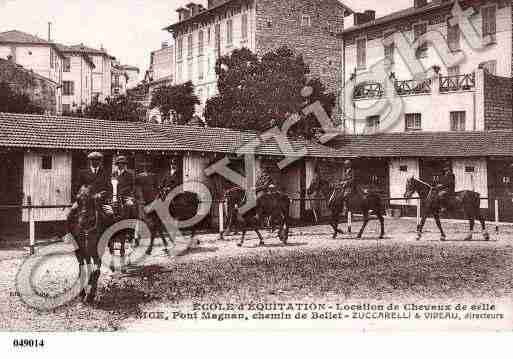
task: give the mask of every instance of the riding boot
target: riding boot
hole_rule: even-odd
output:
[[[98,282],[100,275],[101,274],[100,269],[97,269],[91,274],[89,283],[91,287],[91,289],[87,297],[87,303],[91,304],[94,302],[96,295],[97,290]]]

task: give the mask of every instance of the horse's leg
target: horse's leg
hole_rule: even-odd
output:
[[[379,210],[377,213],[377,216],[380,223],[380,235],[379,239],[383,239],[385,235],[385,223],[383,215]]]
[[[364,221],[362,226],[357,236],[358,239],[361,239],[367,225],[369,221],[369,214],[367,210],[364,210],[363,213]]]
[[[258,227],[255,227],[254,231],[255,231],[258,237],[260,242],[259,241],[259,246],[261,246],[265,245],[264,239],[260,232],[259,231]]]
[[[95,267],[94,271],[92,271],[89,281],[89,285],[91,286],[91,289],[87,297],[86,301],[90,304],[94,303],[94,302],[96,295],[98,286],[98,282],[101,272],[101,259],[97,255],[93,257],[93,262],[94,260]]]
[[[247,231],[245,227],[243,230],[242,228],[242,233],[240,242],[237,244],[240,248],[244,244],[245,236]]]
[[[88,270],[87,265],[83,257],[80,253],[80,249],[79,249],[75,251],[75,255],[78,263],[79,268],[79,272],[78,276],[80,283],[81,291],[80,289],[79,297],[82,301],[85,299],[86,295],[86,287],[88,280]]]
[[[114,260],[114,255],[115,250],[114,245],[115,247],[115,241],[114,237],[113,237],[109,239],[108,245],[109,251],[111,258],[109,266],[110,270],[113,272],[115,271]]]
[[[126,237],[129,234],[125,234],[120,236],[120,260],[121,272],[124,273],[126,272],[126,267],[125,269],[126,264],[125,260],[125,253]]]
[[[472,215],[470,216],[469,217],[469,230],[470,230],[468,234],[467,235],[464,240],[467,241],[468,241],[472,240],[473,236],[473,233],[475,225],[475,219],[473,215]]]
[[[445,241],[446,240],[446,236],[444,232],[441,224],[439,212],[438,211],[434,211],[433,215],[437,226],[439,228],[441,235],[441,241]]]
[[[481,214],[479,208],[478,211],[477,217],[479,220],[480,221],[483,235],[483,239],[486,241],[490,241],[490,235],[486,228],[486,224],[485,220]]]
[[[340,212],[339,213],[338,209],[333,209],[332,214],[332,218],[331,225],[333,229],[334,233],[333,235],[333,239],[336,239],[338,234],[344,234],[344,232],[338,228],[339,224],[339,220]]]
[[[421,221],[419,225],[418,223],[417,230],[417,238],[415,239],[419,240],[423,237],[422,236],[423,229],[427,219],[427,214],[424,214],[421,219]]]

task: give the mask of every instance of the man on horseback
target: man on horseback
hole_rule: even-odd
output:
[[[349,197],[353,192],[356,184],[355,177],[351,159],[344,162],[344,170],[342,178],[339,183],[336,184],[334,192],[329,201],[329,205],[331,205],[338,195],[341,195],[343,200],[344,205],[343,216],[347,215],[348,208],[347,201]]]
[[[171,160],[170,165],[170,169],[168,173],[162,178],[158,187],[161,196],[165,196],[174,189],[182,184],[182,180],[179,175],[178,169],[178,165],[176,160]],[[163,201],[166,198],[162,198]]]
[[[257,176],[256,185],[255,183],[256,187],[255,189],[257,194],[260,193],[271,193],[275,191],[277,187],[276,186],[272,178],[269,173],[264,169],[266,168],[262,168],[260,171],[259,175]]]
[[[438,193],[438,197],[441,207],[448,211],[452,210],[452,204],[455,193],[455,175],[453,174],[451,166],[448,165],[444,167],[443,172],[444,172],[437,182],[434,187],[435,191]]]
[[[115,165],[119,168],[116,174],[115,172],[115,177],[118,181],[117,188],[117,200],[121,205],[127,218],[137,218],[137,211],[135,197],[135,177],[133,173],[128,170],[128,159],[124,156],[118,156],[115,161]]]

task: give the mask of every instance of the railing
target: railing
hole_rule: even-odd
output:
[[[431,78],[427,80],[411,80],[395,81],[395,89],[397,94],[401,96],[405,95],[426,94],[432,93],[431,92],[432,83]]]
[[[456,91],[467,91],[475,88],[476,84],[476,77],[474,72],[470,74],[451,76],[444,76],[440,77],[440,93],[444,93]]]
[[[381,83],[364,83],[356,87],[353,95],[354,99],[374,98],[381,97],[383,96],[384,92],[383,88]]]

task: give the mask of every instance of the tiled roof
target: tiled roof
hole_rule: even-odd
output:
[[[17,30],[10,30],[12,31],[0,32],[0,42],[18,43],[41,44],[50,44],[50,42],[36,36]]]
[[[369,136],[340,136],[330,143],[332,147],[339,149],[345,153],[360,157],[472,157],[513,156],[513,130],[507,131],[467,132],[415,132],[373,135]]]
[[[367,28],[377,25],[382,25],[395,20],[417,15],[436,9],[446,7],[447,7],[455,2],[450,0],[445,2],[435,1],[431,1],[425,6],[418,8],[412,7],[391,13],[384,16],[363,24],[350,27],[341,32],[342,34],[346,34],[350,33]]]
[[[184,126],[108,121],[80,118],[0,113],[0,147],[78,150],[149,151],[183,151],[221,153],[234,153],[244,145],[250,143],[258,138],[257,134],[250,132],[242,132],[228,129],[216,128],[205,128]],[[329,157],[334,158],[343,157],[342,153],[326,146],[303,140],[292,141],[293,148],[297,150],[305,146],[308,152],[307,157]],[[283,156],[282,152],[274,140],[270,140],[257,147],[255,153],[260,155]],[[250,152],[249,148],[245,153]]]
[[[94,70],[95,66],[93,61],[87,53],[74,50],[74,49],[69,46],[58,43],[55,43],[56,47],[63,53],[79,53],[90,66],[91,66]]]
[[[71,51],[84,53],[90,55],[104,55],[111,58],[111,59],[115,59],[115,57],[114,57],[109,54],[103,49],[96,49],[89,47],[86,46],[82,44],[67,46],[70,52]]]

